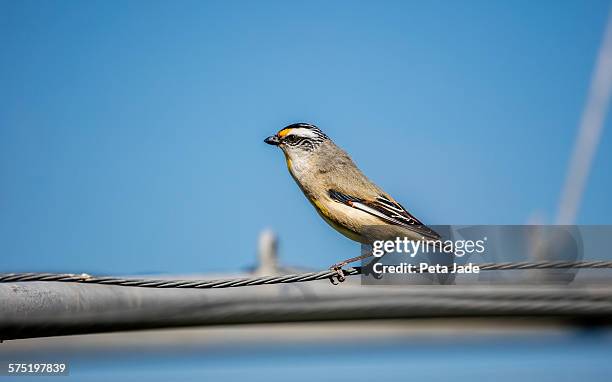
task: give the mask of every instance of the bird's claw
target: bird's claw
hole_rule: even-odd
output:
[[[344,264],[336,264],[329,268],[333,271],[335,272],[330,276],[330,281],[333,285],[337,285],[340,283],[344,282],[346,279],[345,275],[343,271],[342,266]],[[337,279],[337,282],[334,280]]]

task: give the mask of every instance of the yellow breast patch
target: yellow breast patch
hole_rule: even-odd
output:
[[[329,212],[322,204],[322,203],[317,200],[314,200],[314,204],[317,209],[324,217],[329,218]]]
[[[320,202],[315,200],[313,203],[315,205],[316,209],[319,214],[330,226],[343,235],[348,238],[355,241],[360,242],[364,242],[360,235],[346,227],[344,227],[331,219],[331,216],[329,210],[323,206]]]
[[[285,155],[286,163],[289,170],[291,173],[292,167],[292,161],[288,155],[286,154],[288,153],[283,152]]]

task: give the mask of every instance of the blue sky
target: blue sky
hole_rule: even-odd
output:
[[[300,2],[10,1],[0,0],[0,271],[58,271],[122,274],[157,272],[184,273],[238,270],[255,262],[257,234],[267,227],[279,233],[283,263],[320,268],[356,254],[359,247],[330,229],[321,221],[288,175],[282,154],[261,141],[285,125],[299,121],[315,123],[350,153],[365,173],[428,224],[522,224],[536,214],[549,223],[553,220],[610,5],[609,1],[568,1]],[[607,121],[577,222],[584,224],[610,224],[612,184],[612,134]]]

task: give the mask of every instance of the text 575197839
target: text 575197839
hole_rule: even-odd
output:
[[[0,373],[5,376],[16,375],[68,375],[68,364],[64,362],[20,362],[4,361]]]

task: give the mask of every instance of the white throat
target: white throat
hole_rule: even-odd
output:
[[[303,176],[310,172],[310,163],[308,156],[293,156],[288,160],[289,168],[290,172],[295,178],[299,180],[303,178]]]

